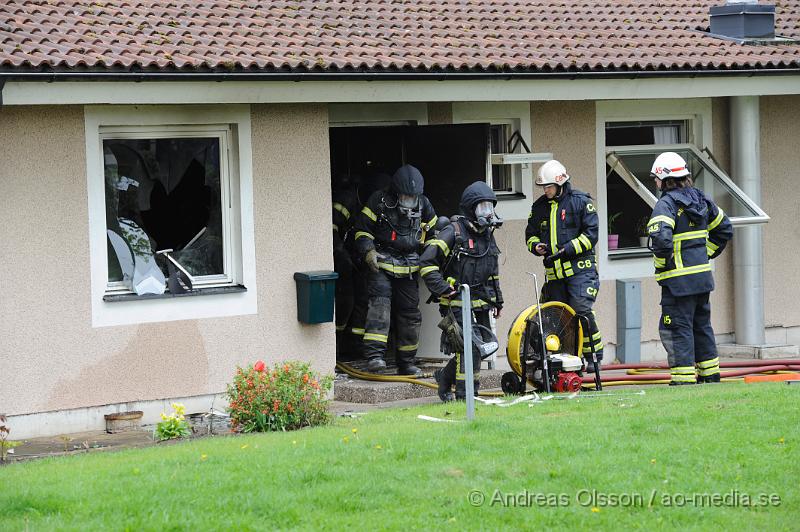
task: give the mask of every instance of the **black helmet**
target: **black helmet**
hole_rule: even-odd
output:
[[[396,194],[402,194],[418,196],[423,194],[424,186],[424,178],[417,168],[411,165],[404,165],[399,168],[392,177],[391,186],[391,190]]]
[[[475,207],[478,203],[485,201],[491,201],[495,206],[497,202],[497,197],[491,188],[484,181],[476,181],[467,187],[463,192],[460,203],[460,208],[461,214],[470,220],[476,220]]]

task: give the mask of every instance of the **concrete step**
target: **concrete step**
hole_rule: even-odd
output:
[[[385,382],[361,380],[344,375],[338,375],[334,384],[334,400],[351,403],[372,404],[384,403],[416,398],[436,396],[437,389],[405,382]],[[482,369],[480,373],[481,390],[500,389],[500,381],[504,371]],[[431,374],[442,365],[421,367],[424,373]],[[388,376],[396,376],[395,368],[389,368],[380,374]],[[436,383],[432,378],[424,378],[419,380],[431,383]]]
[[[774,359],[787,359],[800,358],[800,347],[796,345],[784,345],[770,344],[758,346],[754,345],[732,344],[718,344],[718,356],[725,357],[743,359],[761,359],[765,360]]]

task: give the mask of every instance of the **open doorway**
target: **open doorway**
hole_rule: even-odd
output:
[[[461,192],[474,181],[486,181],[491,169],[491,132],[489,123],[422,126],[409,125],[330,127],[331,177],[334,211],[334,263],[340,276],[336,293],[337,360],[352,360],[361,358],[358,349],[359,335],[363,336],[363,324],[366,313],[366,284],[359,258],[354,256],[352,224],[372,191],[388,185],[388,179],[401,165],[410,164],[419,169],[425,180],[424,192],[440,218],[458,214]],[[430,295],[424,283],[420,281],[420,308],[422,315],[418,356],[424,358],[441,358],[439,342],[440,332],[436,325],[440,320],[437,305],[425,305]],[[351,265],[341,258],[341,246],[351,255]],[[393,354],[391,339],[386,354],[389,359]],[[347,228],[337,227],[341,221]],[[337,238],[340,247],[337,252]]]

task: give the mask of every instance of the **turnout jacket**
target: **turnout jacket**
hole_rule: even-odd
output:
[[[564,279],[596,266],[594,249],[598,239],[598,219],[595,206],[590,195],[574,188],[567,182],[562,187],[561,194],[550,201],[544,194],[533,203],[525,233],[526,243],[530,252],[535,254],[535,245],[541,243],[546,244],[548,248],[547,256],[563,250],[559,258],[555,260],[552,267],[546,267],[547,280]]]
[[[666,191],[656,204],[648,224],[648,231],[654,256],[656,279],[659,284],[668,288],[673,297],[705,293],[714,290],[714,282],[709,261],[719,255],[733,235],[732,225],[722,210],[700,190],[693,187],[687,187]]]
[[[429,200],[423,195],[419,196],[418,216],[410,218],[401,212],[395,195],[391,192],[378,191],[371,195],[361,212],[356,224],[355,243],[358,254],[362,257],[373,248],[379,252],[378,264],[381,269],[396,277],[408,276],[419,270],[419,253],[421,246],[433,231],[437,217]]]
[[[432,294],[439,296],[448,293],[453,289],[458,290],[458,285],[466,283],[470,285],[473,309],[485,310],[490,306],[503,307],[503,298],[500,288],[498,259],[500,252],[495,240],[492,229],[488,228],[482,232],[475,231],[472,225],[463,215],[455,218],[451,224],[440,231],[436,238],[427,242],[420,261],[420,274]],[[439,302],[441,306],[461,305],[461,301],[458,297],[451,300],[440,298]]]
[[[344,260],[349,251],[346,249],[348,240],[352,240],[351,231],[354,221],[357,215],[358,203],[357,195],[355,190],[348,189],[335,190],[333,194],[332,215],[333,237],[333,247],[335,256],[340,257]]]

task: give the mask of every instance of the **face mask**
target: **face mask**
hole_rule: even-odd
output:
[[[415,209],[417,206],[419,201],[419,197],[415,195],[401,194],[398,195],[398,203],[400,207],[407,209]]]
[[[475,208],[476,219],[475,224],[478,229],[482,231],[484,229],[491,226],[494,227],[500,227],[504,221],[495,213],[493,203],[490,201],[484,201],[477,204]]]
[[[476,218],[488,218],[493,217],[494,213],[494,207],[491,201],[482,201],[477,204],[475,208],[475,212]]]

